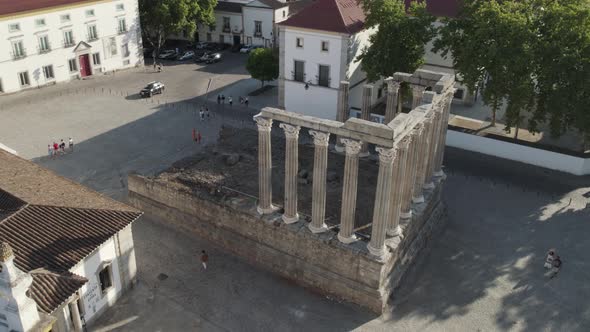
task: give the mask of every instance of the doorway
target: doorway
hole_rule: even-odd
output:
[[[241,43],[241,39],[239,35],[234,35],[233,38],[233,44],[235,45],[239,45]]]
[[[79,56],[80,69],[80,73],[81,77],[85,77],[91,75],[92,75],[89,58],[89,54],[84,54]]]

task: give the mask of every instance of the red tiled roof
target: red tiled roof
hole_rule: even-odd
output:
[[[360,5],[354,0],[316,0],[316,1],[295,15],[280,23],[281,25],[298,27],[310,29],[326,31],[349,34],[357,33],[363,29],[365,18],[364,12]]]
[[[33,278],[33,282],[29,290],[29,295],[37,304],[40,311],[50,314],[58,308],[85,284],[89,281],[87,279],[69,272],[57,273],[42,269],[38,269],[30,272]]]
[[[1,189],[0,190],[0,221],[6,218],[14,213],[27,204],[20,199]]]
[[[20,269],[26,272],[39,268],[44,268],[54,271],[68,271],[110,238],[141,216],[141,213],[124,211],[72,208],[49,206],[29,205],[5,219],[0,221],[0,241],[9,243],[15,254],[15,265]]]
[[[98,0],[0,0],[0,16],[30,11],[60,6],[78,3],[92,2],[96,2]]]
[[[364,11],[357,0],[316,0],[315,2],[283,22],[279,23],[280,25],[297,27],[318,30],[342,33],[353,34],[362,30],[364,25],[365,17]],[[460,0],[434,0],[432,1],[427,1],[427,9],[433,16],[445,16],[452,17],[457,16],[460,6]],[[411,0],[405,0],[408,6]]]

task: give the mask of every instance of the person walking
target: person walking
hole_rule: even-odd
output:
[[[201,262],[204,269],[206,270],[207,268],[208,259],[209,259],[208,255],[205,250],[202,250],[201,257]]]
[[[202,137],[200,132],[197,132],[197,141],[200,145]]]
[[[228,99],[229,105],[232,106],[233,104],[233,100],[231,96],[229,96]]]
[[[208,107],[206,107],[205,110],[205,112],[207,120],[210,120],[210,113]]]
[[[248,107],[249,101],[248,97],[246,95],[244,102],[246,107]]]
[[[54,141],[53,146],[54,152],[54,156],[58,155],[59,147],[59,146],[56,141],[55,143]]]
[[[74,142],[72,138],[70,136],[69,141],[69,149],[72,153],[74,150]]]
[[[222,104],[225,104],[225,96],[222,94],[221,96]]]
[[[62,138],[59,145],[59,149],[61,150],[62,154],[65,153],[65,143]]]
[[[220,104],[221,102],[221,96],[222,95],[218,94],[217,99],[217,103]]]
[[[204,112],[202,108],[201,108],[199,112],[201,122],[202,121],[204,121]]]
[[[53,149],[50,143],[48,146],[48,155],[50,158],[53,154]]]

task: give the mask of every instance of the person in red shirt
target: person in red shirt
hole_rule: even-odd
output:
[[[54,142],[53,145],[54,151],[54,155],[57,155],[59,150],[59,146],[57,142]]]

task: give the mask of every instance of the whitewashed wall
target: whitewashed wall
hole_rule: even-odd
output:
[[[16,15],[5,18],[0,18],[0,78],[4,93],[22,90],[18,78],[18,73],[27,71],[29,76],[30,88],[50,84],[67,81],[77,77],[80,67],[78,62],[78,72],[69,72],[68,59],[78,58],[73,51],[75,46],[64,48],[63,41],[63,31],[72,29],[76,46],[80,41],[87,41],[87,25],[96,24],[99,39],[88,43],[92,46],[91,53],[100,53],[101,65],[94,66],[90,55],[90,62],[93,74],[100,74],[100,71],[111,71],[143,64],[143,59],[137,0],[122,0],[118,1],[97,2],[86,5],[71,6],[50,12],[38,12],[34,14]],[[12,41],[22,40],[27,56],[13,61],[12,54]],[[117,56],[107,56],[104,45],[111,36],[116,38]],[[51,51],[47,53],[39,54],[38,47],[39,43],[38,38],[43,35],[48,35]],[[128,32],[123,34],[117,34],[118,17],[125,17]],[[49,80],[44,77],[42,67],[52,64],[55,78]],[[8,26],[13,23],[20,23],[20,31],[10,32]],[[121,46],[128,43],[129,56],[124,58],[121,51]],[[70,14],[71,21],[62,23],[60,16],[64,14]],[[38,19],[45,19],[45,26],[39,28],[34,22]],[[87,17],[85,13],[89,9],[94,9],[95,17]],[[124,4],[124,11],[117,11],[116,4]]]
[[[335,120],[337,115],[337,105],[338,91],[334,89],[318,86],[310,86],[308,90],[305,90],[304,85],[299,82],[285,80],[285,110],[322,118],[327,119]]]
[[[251,38],[251,44],[265,46],[265,40],[273,40],[273,10],[269,8],[259,8],[246,6],[243,7],[244,23],[244,43],[248,43],[249,38]],[[262,21],[262,37],[254,37],[255,27],[255,21]],[[253,6],[253,3],[249,4]]]
[[[243,23],[242,14],[240,13],[227,12],[219,11],[215,11],[214,14],[216,21],[215,25],[215,29],[211,32],[208,26],[199,25],[198,29],[199,39],[202,42],[207,41],[207,33],[211,34],[211,42],[220,42],[220,35],[224,35],[224,42],[228,44],[233,44],[233,38],[234,32],[238,32],[238,33],[242,39]],[[223,17],[230,17],[230,25],[231,33],[223,32]]]
[[[511,143],[452,130],[448,130],[446,142],[446,145],[466,150],[494,156],[533,165],[569,173],[576,175],[583,175],[590,174],[590,159],[572,156],[535,148]]]
[[[84,316],[87,321],[91,320],[107,306],[113,305],[122,289],[118,260],[115,248],[115,242],[114,237],[106,242],[88,257],[69,271],[73,273],[85,277],[89,280],[87,284],[82,287],[80,293],[82,302],[84,309]],[[104,294],[102,294],[99,281],[98,274],[102,265],[109,262],[111,267],[113,287]]]

